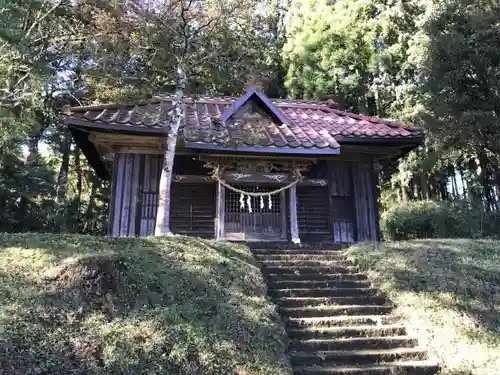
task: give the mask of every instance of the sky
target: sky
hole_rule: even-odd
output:
[[[52,151],[47,143],[46,143],[42,141],[39,144],[39,152],[41,156],[48,156],[52,154]],[[25,158],[28,156],[29,152],[28,147],[27,145],[22,145],[24,146],[21,146],[22,151]]]

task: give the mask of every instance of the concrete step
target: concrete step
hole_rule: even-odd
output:
[[[420,361],[409,361],[385,363],[381,363],[370,365],[338,366],[303,366],[294,368],[293,373],[295,375],[435,375],[439,370],[439,364],[433,360],[422,360]]]
[[[346,315],[379,315],[388,314],[393,311],[394,307],[389,305],[339,305],[337,306],[311,307],[280,307],[279,312],[285,317],[304,317],[302,318],[313,317],[339,316]]]
[[[267,271],[264,274],[269,283],[281,281],[283,282],[294,281],[327,281],[331,282],[350,281],[366,281],[367,277],[365,274],[357,272],[348,273],[342,272],[343,273],[327,272],[322,273],[312,272],[305,272],[295,273],[295,272],[286,274],[282,273],[276,273]]]
[[[327,351],[309,352],[296,352],[290,353],[291,361],[292,366],[313,366],[317,365],[326,366],[351,365],[363,365],[374,364],[383,362],[406,361],[418,361],[427,359],[427,352],[420,348],[396,348],[394,349],[380,349],[358,350]]]
[[[327,266],[274,266],[263,266],[262,271],[264,275],[272,274],[291,275],[295,275],[317,273],[317,274],[326,273],[354,273],[358,271],[356,267],[352,266],[346,266],[336,265],[332,264]]]
[[[296,340],[291,341],[289,347],[290,351],[310,351],[341,350],[381,349],[387,349],[403,347],[414,347],[418,345],[418,341],[416,338],[408,336],[378,336],[374,337],[356,337],[332,339],[328,339],[322,338],[318,339]]]
[[[289,318],[287,321],[287,326],[291,328],[300,328],[323,327],[359,326],[360,325],[369,326],[367,325],[376,326],[395,324],[400,321],[399,317],[392,315],[372,315],[350,316],[346,315],[344,316],[318,317],[310,318]]]
[[[342,297],[367,296],[371,296],[375,295],[378,291],[374,288],[312,288],[294,288],[268,289],[268,294],[273,297]]]
[[[271,266],[280,267],[291,267],[296,266],[305,267],[303,266],[312,267],[330,267],[334,266],[345,267],[349,267],[353,266],[353,263],[347,260],[327,260],[323,259],[319,260],[294,259],[292,260],[260,260],[261,264],[266,267],[273,267]]]
[[[287,333],[291,340],[295,339],[304,340],[318,338],[339,338],[362,337],[366,338],[370,337],[397,336],[404,336],[407,332],[405,327],[401,325],[386,325],[384,326],[360,326],[338,327],[323,327],[288,329]]]
[[[251,250],[254,255],[311,255],[315,255],[344,254],[344,249],[339,248],[325,249],[326,248],[320,249],[289,249],[277,248],[273,249],[269,248],[270,249],[264,249],[261,248],[257,249],[253,249]]]
[[[246,242],[242,241],[252,250],[257,249],[286,249],[307,251],[312,250],[335,249],[347,248],[347,244],[334,244],[329,241],[325,242],[324,241],[318,242],[310,242],[298,244],[293,244],[288,242],[278,241],[270,241],[250,242]]]
[[[324,260],[329,261],[340,260],[338,261],[347,260],[346,256],[341,252],[335,251],[321,254],[315,253],[308,253],[286,254],[253,254],[257,259],[261,261],[286,261],[301,260],[320,261]]]
[[[267,282],[269,289],[289,289],[324,288],[366,288],[370,287],[371,283],[366,280],[353,281],[345,280],[302,280],[279,280],[277,281],[271,281]]]
[[[312,307],[329,306],[352,305],[384,305],[387,301],[386,297],[376,296],[344,296],[342,297],[284,297],[277,299],[278,305],[284,307],[300,307],[305,306]]]

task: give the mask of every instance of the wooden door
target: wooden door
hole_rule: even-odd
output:
[[[139,184],[137,198],[136,223],[136,235],[141,236],[149,236],[154,235],[159,197],[159,181],[163,159],[160,155],[141,155],[140,163]]]
[[[240,241],[278,241],[286,239],[286,223],[285,200],[284,192],[264,197],[251,197],[248,200],[248,196],[227,189],[225,190],[224,219],[224,236],[226,240]],[[270,187],[256,185],[252,186],[239,187],[239,189],[249,192],[268,192],[276,189],[276,187]]]

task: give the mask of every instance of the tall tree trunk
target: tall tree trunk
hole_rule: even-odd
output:
[[[453,199],[455,200],[457,199],[459,195],[457,183],[456,178],[456,172],[454,168],[451,169],[451,174],[450,178],[451,178],[452,191]]]
[[[401,186],[401,194],[403,202],[404,203],[408,203],[410,200],[409,188],[404,186]]]
[[[63,136],[64,137],[63,142],[61,149],[62,156],[62,160],[58,176],[56,192],[56,204],[59,205],[66,195],[68,186],[68,173],[69,169],[70,147],[71,143],[70,140],[70,136],[68,130],[65,130]]]
[[[75,170],[77,179],[76,180],[76,204],[78,217],[80,217],[81,198],[82,190],[82,171],[80,159],[81,153],[80,149],[77,145],[75,151]]]
[[[28,211],[30,198],[28,195],[30,193],[23,190],[20,194],[19,198],[19,202],[17,214],[19,218],[18,226],[18,230],[20,231],[24,230],[24,218],[28,215]],[[26,164],[30,164],[34,163],[38,160],[39,154],[39,146],[40,134],[36,134],[36,135],[30,138],[28,142],[28,155],[26,160]]]
[[[441,180],[439,182],[439,189],[441,197],[441,200],[447,200],[448,198],[448,196],[447,185],[445,181],[444,183],[442,177]]]
[[[479,177],[481,184],[483,188],[483,195],[486,199],[486,210],[489,211],[493,208],[494,204],[492,198],[489,180],[490,171],[489,166],[489,161],[487,156],[483,151],[478,153],[479,164],[481,171]]]
[[[83,233],[88,233],[92,232],[93,227],[92,224],[92,214],[95,207],[95,197],[97,193],[97,189],[100,185],[101,184],[100,180],[99,180],[92,182],[92,185],[87,208],[84,218],[85,222],[83,227],[82,230]]]
[[[500,170],[497,164],[493,164],[495,165],[492,165],[492,173],[494,177],[494,188],[495,194],[496,210],[499,210],[499,205],[500,191]]]
[[[425,172],[421,172],[420,174],[419,172],[420,188],[421,194],[423,199],[425,200],[430,199],[429,185],[427,177],[427,175]]]
[[[478,164],[475,158],[469,160],[467,164],[467,168],[473,177],[474,179],[469,187],[468,191],[470,196],[471,201],[474,208],[484,210],[484,206],[482,196],[480,191],[477,187],[476,183],[479,181],[480,183],[480,177],[478,173]]]
[[[170,223],[170,203],[171,184],[178,133],[180,125],[184,116],[184,95],[186,84],[186,76],[183,61],[178,61],[176,80],[176,88],[173,105],[174,109],[167,128],[168,131],[167,142],[160,179],[159,190],[159,203],[155,226],[155,236],[171,236]]]
[[[460,163],[459,170],[463,193],[463,199],[467,199],[468,198],[468,194],[467,185],[464,176],[464,172],[463,167]]]
[[[431,178],[428,179],[429,198],[432,200],[437,200],[438,196],[437,195],[438,190],[436,184],[436,179],[434,175],[431,175]]]
[[[34,162],[38,159],[39,153],[39,144],[40,136],[39,134],[29,139],[28,144],[28,149],[29,153],[27,157],[27,163],[30,164]]]

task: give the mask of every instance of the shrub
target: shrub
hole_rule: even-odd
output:
[[[480,213],[478,219],[480,227],[478,232],[480,237],[492,237],[496,238],[500,237],[500,212],[491,212],[487,213]]]
[[[429,238],[446,237],[450,238],[463,237],[471,237],[477,235],[481,230],[481,221],[474,211],[464,204],[460,203],[424,201],[417,201],[393,206],[383,213],[381,217],[381,229],[385,239],[396,240],[423,238]],[[497,220],[500,224],[500,217],[497,217]]]

